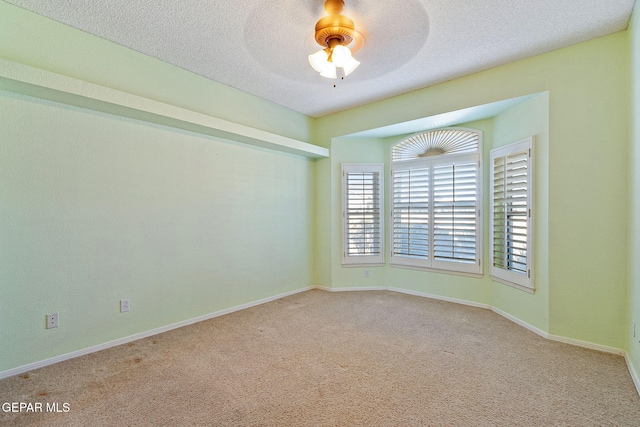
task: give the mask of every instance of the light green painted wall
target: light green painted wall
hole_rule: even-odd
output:
[[[315,163],[305,158],[222,141],[199,135],[0,91],[0,257],[3,261],[0,271],[0,323],[0,372],[8,369],[311,285],[313,273]],[[306,141],[312,140],[314,120],[279,106],[0,1],[0,57],[207,114],[247,126]],[[60,328],[44,330],[45,313],[60,313]],[[118,301],[130,297],[132,312],[120,315]]]
[[[332,167],[332,157],[316,160],[315,164],[316,170],[316,185],[314,194],[315,212],[314,221],[315,225],[314,236],[314,267],[313,282],[314,286],[332,287],[332,264],[333,228],[332,208],[334,195],[332,193],[333,184]]]
[[[630,48],[631,103],[631,123],[630,130],[631,152],[630,161],[631,165],[630,182],[630,210],[631,214],[629,238],[630,283],[629,304],[630,318],[628,324],[632,321],[636,321],[636,336],[634,337],[630,327],[627,331],[629,358],[637,374],[640,373],[640,10],[636,5],[629,30]]]
[[[311,143],[314,120],[308,117],[241,91],[212,81],[164,62],[139,53],[4,2],[0,1],[0,57],[31,66],[163,102],[234,122]]]
[[[626,33],[622,32],[567,49],[567,55],[561,59],[562,50],[554,53],[561,60],[553,71],[560,81],[550,91],[550,166],[549,170],[550,240],[550,333],[622,349],[626,341],[626,300],[628,284],[628,207],[625,203],[628,199],[629,150],[628,137],[629,119],[628,46]]]
[[[627,238],[629,210],[619,202],[627,200],[629,167],[628,162],[629,91],[628,76],[628,37],[626,31],[611,35],[427,88],[318,119],[316,144],[329,146],[332,138],[387,125],[535,93],[549,92],[549,138],[548,142],[549,206],[549,249],[548,253],[549,297],[548,332],[555,335],[624,349],[625,343],[628,272]],[[320,250],[330,248],[331,224],[326,221],[321,222],[318,237]],[[331,205],[319,204],[320,216],[331,216]],[[327,268],[332,254],[325,255],[323,268]],[[532,322],[544,328],[544,322],[533,318]],[[329,197],[325,192],[319,199],[326,201]],[[326,171],[321,179],[330,179]],[[319,276],[327,277],[326,271]]]
[[[491,305],[543,331],[549,331],[549,206],[548,202],[549,182],[549,93],[543,93],[532,99],[510,109],[494,118],[493,149],[533,136],[535,140],[534,171],[535,175],[534,188],[534,203],[533,216],[535,233],[534,238],[534,273],[535,293],[531,294],[497,282],[492,283]],[[490,177],[490,167],[489,153],[485,151],[486,176]]]
[[[0,91],[0,242],[2,297],[0,301],[0,371],[213,312],[311,285],[313,212],[314,162],[305,158],[221,141],[202,136]],[[44,315],[53,312],[60,313],[60,328],[45,331]],[[120,298],[131,298],[131,312],[119,314]]]

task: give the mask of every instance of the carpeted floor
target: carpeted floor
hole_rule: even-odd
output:
[[[471,426],[640,426],[640,400],[622,357],[546,340],[487,310],[385,291],[333,293],[313,290],[114,348],[64,362],[0,381],[0,402],[59,403],[59,411],[15,414],[0,412],[0,425],[8,426]]]

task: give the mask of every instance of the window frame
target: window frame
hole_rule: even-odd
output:
[[[342,163],[341,167],[342,187],[342,267],[348,267],[371,266],[383,266],[385,263],[385,235],[384,196],[385,191],[384,182],[384,163]],[[377,173],[379,181],[378,186],[378,199],[377,208],[379,215],[379,219],[377,233],[380,240],[379,247],[380,249],[379,254],[371,255],[350,255],[348,248],[350,235],[347,218],[347,212],[349,197],[347,176],[351,173]]]
[[[455,127],[436,129],[432,131],[455,130],[476,133],[478,140],[478,148],[475,152],[455,154],[444,154],[413,159],[393,161],[393,148],[404,142],[406,138],[391,146],[390,197],[390,209],[391,221],[389,229],[390,253],[390,266],[395,267],[413,269],[473,277],[482,277],[483,273],[482,259],[484,242],[483,237],[483,198],[482,137],[482,132],[476,129]],[[460,261],[450,261],[436,258],[434,249],[436,237],[435,233],[434,202],[435,196],[434,169],[439,167],[457,164],[475,164],[475,261],[471,263]],[[395,200],[396,194],[394,174],[399,171],[429,168],[428,223],[428,254],[426,258],[417,256],[403,255],[397,255],[395,251],[395,231],[396,207]]]
[[[490,155],[490,171],[491,175],[490,188],[490,275],[494,281],[531,293],[535,293],[534,268],[534,233],[535,229],[534,218],[535,211],[534,206],[535,195],[534,191],[535,183],[535,137],[531,137],[491,150]],[[517,273],[514,269],[496,267],[495,262],[496,225],[495,220],[495,176],[494,167],[496,159],[515,155],[525,152],[527,156],[527,186],[526,195],[527,199],[526,210],[527,217],[526,248],[526,274]],[[504,264],[508,264],[507,252],[505,252]]]

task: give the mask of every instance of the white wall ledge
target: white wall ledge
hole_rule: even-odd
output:
[[[329,149],[257,129],[186,109],[99,85],[0,58],[0,89],[29,96],[148,122],[247,144],[312,158],[329,157]]]

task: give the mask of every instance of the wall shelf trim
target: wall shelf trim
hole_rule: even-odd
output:
[[[250,127],[154,100],[29,66],[0,58],[0,89],[11,92],[79,107],[198,133],[233,141],[312,158],[323,158],[329,156],[329,149]]]

